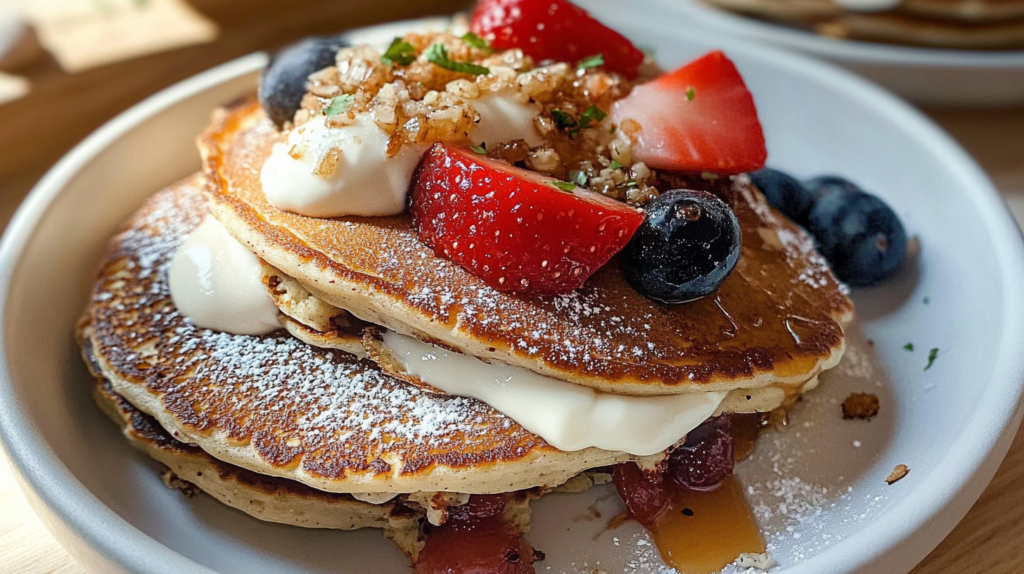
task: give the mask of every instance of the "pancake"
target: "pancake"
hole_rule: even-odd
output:
[[[598,271],[581,289],[567,296],[545,297],[499,293],[419,242],[407,216],[319,219],[282,212],[269,205],[260,188],[259,170],[279,134],[252,97],[216,113],[212,127],[200,138],[210,210],[238,240],[271,265],[296,280],[313,296],[362,320],[467,354],[530,369],[541,374],[617,394],[649,395],[732,390],[803,384],[839,361],[844,348],[843,330],[853,317],[853,306],[805,232],[771,209],[746,178],[721,179],[709,186],[732,206],[743,229],[742,255],[735,270],[714,295],[688,304],[667,306],[642,297],[626,283],[616,260]]]
[[[426,514],[414,514],[390,501],[377,505],[359,501],[347,494],[326,493],[285,479],[265,476],[222,462],[208,455],[200,448],[176,440],[151,417],[141,412],[114,391],[109,382],[99,378],[93,393],[96,403],[109,418],[121,427],[124,435],[134,447],[167,467],[173,474],[173,481],[181,486],[192,485],[226,505],[246,513],[260,520],[308,528],[351,530],[366,528],[418,528],[419,519]]]
[[[624,453],[591,448],[573,452],[557,450],[504,415],[476,400],[431,393],[382,373],[372,362],[360,361],[346,353],[308,346],[282,331],[266,336],[239,336],[198,329],[175,310],[166,279],[171,257],[186,235],[199,224],[206,211],[199,175],[180,182],[152,197],[109,242],[79,335],[97,375],[109,381],[115,392],[159,422],[175,440],[196,445],[215,458],[260,474],[288,478],[323,491],[355,493],[500,493],[560,485],[585,469],[634,460],[650,468],[664,455],[637,459]]]
[[[966,49],[987,49],[1010,48],[1024,45],[1024,0],[905,0],[894,10],[875,12],[846,10],[831,0],[704,0],[710,4],[746,15],[793,24],[816,31],[824,36],[927,46]]]

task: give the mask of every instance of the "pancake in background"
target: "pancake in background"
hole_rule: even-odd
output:
[[[1024,0],[906,0],[894,10],[875,12],[846,10],[831,0],[704,0],[710,4],[750,16],[787,23],[818,32],[824,36],[893,43],[963,49],[1002,49],[1024,46]]]

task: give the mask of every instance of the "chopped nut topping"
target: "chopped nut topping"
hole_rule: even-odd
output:
[[[874,394],[858,393],[853,393],[846,398],[842,405],[842,410],[843,418],[847,420],[854,419],[859,419],[868,420],[874,417],[878,414],[880,406],[878,397]]]
[[[898,464],[892,472],[886,479],[887,484],[891,485],[906,477],[910,470],[907,466],[903,464]]]

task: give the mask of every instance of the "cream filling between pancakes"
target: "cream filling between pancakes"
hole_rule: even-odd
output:
[[[250,250],[233,238],[220,222],[208,215],[204,220],[185,240],[173,257],[168,275],[171,296],[179,312],[199,327],[241,335],[259,335],[269,333],[281,328],[277,307],[262,282],[262,268],[259,260]]]
[[[408,373],[428,384],[450,394],[475,398],[493,407],[560,450],[573,451],[591,447],[643,456],[652,455],[666,450],[715,413],[728,392],[713,392],[658,396],[630,396],[607,393],[544,376],[522,368],[496,363],[487,364],[474,357],[446,350],[411,337],[388,331],[383,335],[383,345]]]
[[[714,392],[644,397],[611,394],[538,374],[525,369],[499,363],[486,363],[472,356],[452,352],[388,330],[383,337],[384,346],[407,373],[448,394],[474,398],[494,408],[560,450],[571,452],[591,447],[643,456],[661,453],[714,414],[728,392]],[[263,270],[257,257],[229,234],[217,220],[208,216],[180,247],[172,261],[169,277],[172,297],[181,314],[200,327],[241,335],[265,334],[280,328],[278,310],[261,279]]]

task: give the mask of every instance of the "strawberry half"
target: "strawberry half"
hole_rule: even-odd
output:
[[[714,51],[670,73],[661,76],[650,82],[636,86],[628,96],[614,104],[610,115],[611,121],[620,126],[628,126],[628,119],[639,124],[640,130],[629,137],[634,140],[633,156],[651,167],[674,171],[707,172],[726,175],[756,170],[763,167],[767,154],[764,137],[753,99],[735,65],[720,51]]]
[[[605,69],[634,79],[645,56],[628,39],[595,19],[583,9],[565,0],[482,0],[473,13],[470,25],[471,30],[478,35],[489,38],[491,47],[499,50],[519,48],[527,55],[538,61],[548,59],[567,62],[573,64],[587,57],[599,54],[603,56]]]
[[[564,294],[579,288],[591,275],[626,245],[645,218],[643,211],[612,199],[579,188],[563,191],[554,185],[557,180],[492,159],[464,148],[435,143],[426,154],[415,175],[411,195],[411,216],[421,241],[432,248],[436,254],[455,262],[500,291]]]

